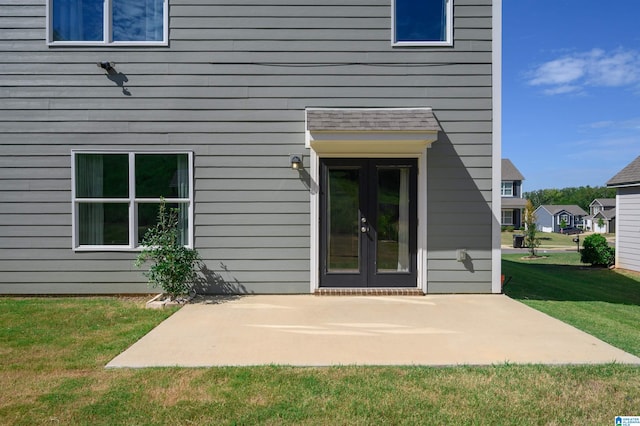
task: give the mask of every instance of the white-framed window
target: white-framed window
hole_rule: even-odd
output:
[[[513,197],[514,195],[514,186],[512,181],[502,181],[501,186],[501,196],[506,197]]]
[[[392,12],[392,45],[399,46],[453,46],[453,0],[391,0]]]
[[[168,45],[168,0],[47,0],[47,41],[49,45]]]
[[[571,223],[571,220],[570,222],[571,217],[567,214],[562,214],[558,216],[558,223],[559,225],[563,223],[564,222],[568,227]]]
[[[159,204],[163,198],[168,207],[178,209],[180,236],[184,246],[193,247],[193,154],[189,152],[138,152],[116,151],[72,151],[72,194],[73,250],[110,251],[134,250],[139,247],[146,231],[156,223]]]
[[[513,225],[513,210],[502,210],[501,213],[502,213],[501,222],[502,225]]]

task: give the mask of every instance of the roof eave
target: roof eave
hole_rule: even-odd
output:
[[[633,182],[628,182],[610,183],[606,183],[607,187],[614,188],[622,188],[627,187],[640,186],[640,181],[637,181]]]

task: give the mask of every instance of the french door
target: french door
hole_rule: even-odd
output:
[[[320,201],[320,287],[417,287],[417,159],[320,159],[321,196]]]

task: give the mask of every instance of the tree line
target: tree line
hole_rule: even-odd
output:
[[[616,188],[600,187],[580,186],[582,187],[571,187],[560,189],[542,189],[523,193],[524,197],[532,202],[534,209],[542,205],[577,205],[588,212],[590,203],[597,198],[615,198],[616,194]]]

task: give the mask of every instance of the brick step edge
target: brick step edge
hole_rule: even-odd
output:
[[[423,290],[416,288],[321,288],[316,290],[314,294],[317,296],[391,296],[424,296]]]

